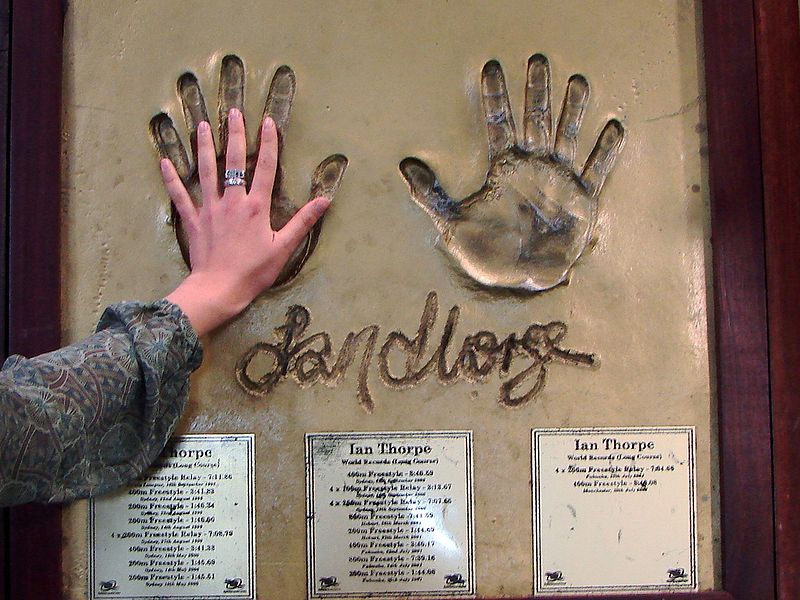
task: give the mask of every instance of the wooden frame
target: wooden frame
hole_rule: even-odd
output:
[[[800,497],[800,446],[795,439],[800,418],[797,389],[791,374],[800,371],[800,320],[793,315],[800,293],[796,261],[800,254],[800,180],[796,175],[800,157],[800,27],[796,0],[708,0],[703,3],[703,20],[711,190],[719,416],[723,586],[726,592],[663,595],[669,599],[793,600],[800,597],[800,514],[790,503]],[[36,354],[59,346],[60,321],[59,221],[60,119],[62,3],[58,0],[0,0],[0,111],[0,153],[7,168],[0,171],[0,222],[8,242],[0,245],[0,266],[6,270],[0,280],[0,332],[5,353]],[[25,506],[6,511],[0,524],[2,572],[0,600],[61,599],[60,514],[58,507]],[[629,599],[643,597],[626,595],[606,598]]]
[[[60,175],[62,34],[63,16],[61,3],[50,0],[4,2],[0,5],[3,33],[10,36],[10,52],[3,55],[4,89],[8,94],[2,106],[4,131],[2,147],[5,154],[2,191],[5,211],[4,282],[7,286],[4,301],[4,353],[34,355],[60,346]],[[61,512],[58,506],[27,505],[5,512],[3,584],[4,600],[36,598],[58,599],[61,594],[61,565],[60,558]]]
[[[800,598],[800,515],[795,504],[800,497],[800,444],[797,437],[800,420],[800,399],[796,377],[800,369],[800,326],[795,316],[800,296],[800,278],[796,262],[800,254],[800,181],[797,176],[800,134],[800,35],[797,3],[759,0],[755,10],[761,131],[763,187],[765,208],[771,399],[772,403],[773,464],[775,484],[775,535],[777,587],[781,600]]]
[[[727,2],[723,1],[705,2],[703,6],[710,183],[712,194],[712,225],[719,411],[722,560],[724,587],[738,599],[775,598],[774,573],[770,410],[765,286],[763,206],[754,23],[752,2]]]

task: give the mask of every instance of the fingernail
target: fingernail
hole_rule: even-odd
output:
[[[324,197],[318,197],[316,200],[316,207],[319,213],[324,213],[331,204],[331,199]]]
[[[263,125],[263,130],[265,131],[269,131],[276,125],[271,117],[268,116],[264,118]]]
[[[210,126],[208,122],[207,121],[203,121],[199,123],[197,128],[199,132],[203,132],[204,133],[210,131]]]
[[[231,108],[228,114],[229,118],[238,118],[242,115],[241,114],[239,110],[235,108]]]
[[[164,158],[160,160],[160,166],[162,173],[166,175],[167,174],[169,173],[169,163],[170,163],[169,159]]]

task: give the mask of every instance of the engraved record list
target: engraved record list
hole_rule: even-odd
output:
[[[534,591],[538,594],[697,590],[697,554],[694,429],[690,427],[533,429]]]
[[[91,598],[141,599],[152,598],[255,598],[254,563],[254,438],[252,434],[237,435],[190,435],[173,438],[154,465],[133,485],[107,496],[91,500],[89,510],[89,541],[90,549],[89,582]]]
[[[315,433],[306,435],[308,506],[308,588],[310,598],[403,595],[469,596],[474,594],[474,562],[471,431],[351,433]]]

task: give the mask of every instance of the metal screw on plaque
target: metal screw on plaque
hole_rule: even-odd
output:
[[[320,585],[320,589],[327,589],[338,586],[337,577],[322,577],[319,579]]]
[[[244,586],[243,582],[241,578],[233,578],[231,579],[225,579],[225,589],[231,590],[238,589],[242,589]]]
[[[103,592],[111,591],[117,588],[117,582],[114,580],[110,580],[108,581],[104,581],[100,582],[100,591]]]
[[[563,575],[561,571],[556,571],[552,572],[545,572],[546,580],[549,583],[563,581]]]
[[[454,574],[449,574],[444,577],[446,586],[465,586],[466,582],[463,577],[459,572]]]

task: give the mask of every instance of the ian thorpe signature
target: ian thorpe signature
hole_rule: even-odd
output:
[[[450,310],[438,344],[428,357],[429,341],[438,316],[438,296],[432,290],[427,297],[416,335],[409,337],[401,331],[393,331],[388,334],[377,354],[377,369],[383,383],[391,389],[406,389],[417,385],[433,374],[441,384],[450,384],[461,378],[473,382],[484,382],[497,369],[502,382],[497,400],[502,406],[513,407],[525,405],[537,396],[545,386],[548,366],[554,364],[592,366],[598,363],[594,355],[564,348],[559,345],[567,333],[567,324],[558,321],[542,324],[532,324],[520,335],[512,333],[500,341],[494,332],[482,331],[466,336],[454,361],[448,366],[448,353],[459,318],[460,308],[454,305]],[[291,375],[302,388],[321,382],[334,387],[342,379],[360,351],[357,385],[357,399],[365,412],[372,412],[374,404],[368,383],[368,375],[377,346],[380,329],[378,325],[369,325],[357,332],[348,333],[339,350],[334,355],[330,334],[324,331],[304,337],[311,321],[309,309],[295,304],[287,310],[285,323],[275,329],[276,343],[260,342],[251,347],[237,362],[235,371],[238,383],[248,394],[265,398],[278,383]],[[256,364],[268,364],[267,370],[254,378],[253,362],[256,358]],[[521,358],[524,364],[521,370],[511,373],[515,358]],[[405,360],[389,359],[395,353]]]

